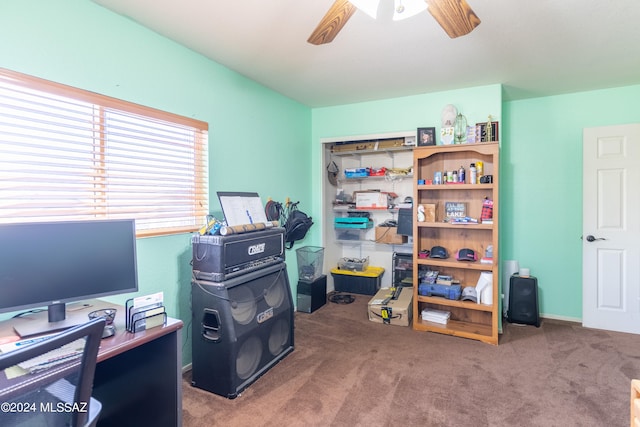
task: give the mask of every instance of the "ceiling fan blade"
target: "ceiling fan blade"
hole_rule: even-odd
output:
[[[467,34],[480,24],[480,20],[465,0],[426,0],[428,6],[428,10],[449,36],[451,38],[456,38]]]
[[[347,0],[336,0],[320,22],[307,41],[312,44],[319,45],[329,43],[333,40],[356,10],[356,8]]]

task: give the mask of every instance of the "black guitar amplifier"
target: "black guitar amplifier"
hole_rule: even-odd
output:
[[[193,273],[196,279],[219,282],[277,263],[285,261],[284,227],[276,227],[271,229],[224,236],[214,235],[193,235],[192,240],[192,265]]]

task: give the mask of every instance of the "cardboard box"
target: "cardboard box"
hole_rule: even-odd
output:
[[[369,320],[378,323],[383,323],[401,326],[410,326],[412,319],[412,305],[413,289],[410,287],[403,287],[397,300],[390,300],[385,304],[382,303],[388,298],[393,295],[391,288],[381,288],[368,303],[368,314]],[[383,310],[387,312],[388,316],[383,316]]]
[[[385,227],[379,226],[375,228],[375,243],[398,244],[402,244],[407,243],[408,237],[404,235],[397,234],[397,227]]]
[[[359,191],[355,193],[356,204],[356,208],[361,209],[387,209],[392,200],[394,196],[393,194],[385,192],[373,191]]]

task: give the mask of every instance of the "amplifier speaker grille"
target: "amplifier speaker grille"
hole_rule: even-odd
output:
[[[294,349],[293,304],[285,263],[281,263],[222,282],[211,282],[196,280],[192,282],[192,311],[194,330],[192,341],[193,346],[192,385],[228,398],[234,398],[252,383]]]
[[[534,277],[522,277],[514,275],[510,278],[509,301],[509,308],[507,314],[507,320],[512,323],[527,324],[534,325],[539,328],[540,324],[537,289],[537,279]]]

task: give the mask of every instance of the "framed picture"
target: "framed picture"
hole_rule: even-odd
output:
[[[429,146],[436,145],[435,131],[435,127],[427,127],[425,128],[417,128],[418,137],[417,144],[419,146]]]
[[[445,202],[445,216],[446,220],[450,220],[456,218],[463,218],[467,216],[467,204],[464,202]]]
[[[491,131],[490,138],[487,138],[487,122],[483,123],[476,123],[476,142],[487,142],[498,141],[498,135],[499,126],[498,122],[491,122]]]

